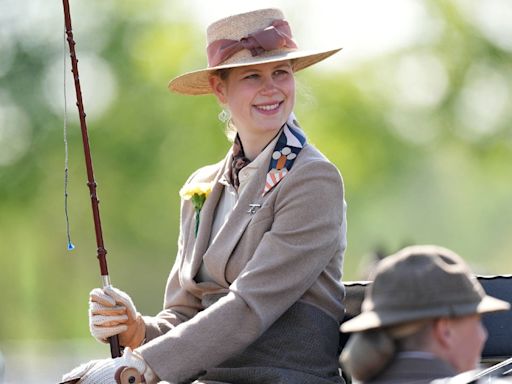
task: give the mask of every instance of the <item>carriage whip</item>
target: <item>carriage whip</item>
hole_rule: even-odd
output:
[[[71,60],[72,70],[76,94],[76,104],[78,109],[85,157],[88,185],[90,192],[97,247],[97,256],[99,263],[103,287],[111,285],[108,272],[106,256],[107,252],[104,246],[102,230],[99,209],[99,201],[97,197],[96,189],[97,185],[94,179],[94,175],[86,121],[86,116],[84,109],[78,71],[78,62],[75,51],[75,43],[72,30],[69,4],[68,0],[63,0],[65,27],[65,31],[69,48],[69,53]],[[110,349],[112,358],[121,357],[121,351],[118,335],[109,338]]]

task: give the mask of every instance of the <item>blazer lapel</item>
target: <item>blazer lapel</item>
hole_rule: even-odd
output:
[[[241,194],[228,220],[217,236],[214,242],[208,249],[204,255],[204,259],[212,275],[222,279],[222,283],[229,286],[225,279],[225,267],[233,251],[253,217],[254,210],[263,205],[268,196],[261,195],[264,187],[267,169],[262,167],[257,172]]]
[[[206,199],[200,213],[199,227],[196,239],[194,232],[195,230],[194,225],[190,225],[188,237],[189,235],[188,247],[193,247],[192,252],[186,252],[186,261],[187,269],[186,273],[191,280],[193,280],[201,264],[203,256],[208,247],[210,239],[211,231],[216,208],[224,187],[219,181],[223,174],[225,169],[225,164],[231,155],[230,152],[213,181],[212,191]],[[191,219],[195,221],[195,218]]]

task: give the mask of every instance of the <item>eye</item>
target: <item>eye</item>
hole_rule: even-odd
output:
[[[248,79],[249,80],[254,79],[258,79],[259,77],[259,75],[255,73],[251,74],[249,74],[244,76],[244,79]]]
[[[275,70],[273,74],[275,78],[276,77],[281,78],[287,76],[289,73],[289,71],[284,69],[277,69],[279,70]]]

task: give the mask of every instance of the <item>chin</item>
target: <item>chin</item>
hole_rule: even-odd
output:
[[[272,121],[263,121],[260,126],[266,130],[278,130],[286,123],[287,119],[276,119]]]
[[[276,132],[282,127],[284,123],[283,124],[277,125],[266,126],[262,126],[262,130],[265,132]]]

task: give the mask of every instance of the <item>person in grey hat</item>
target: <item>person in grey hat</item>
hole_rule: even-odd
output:
[[[340,357],[340,363],[356,381],[369,384],[429,383],[433,380],[453,376],[477,368],[487,334],[479,316],[484,313],[508,310],[511,304],[486,295],[482,287],[461,257],[448,249],[436,246],[410,246],[384,259],[377,265],[373,278],[373,282],[367,289],[360,314],[341,325],[341,332],[353,332]]]

